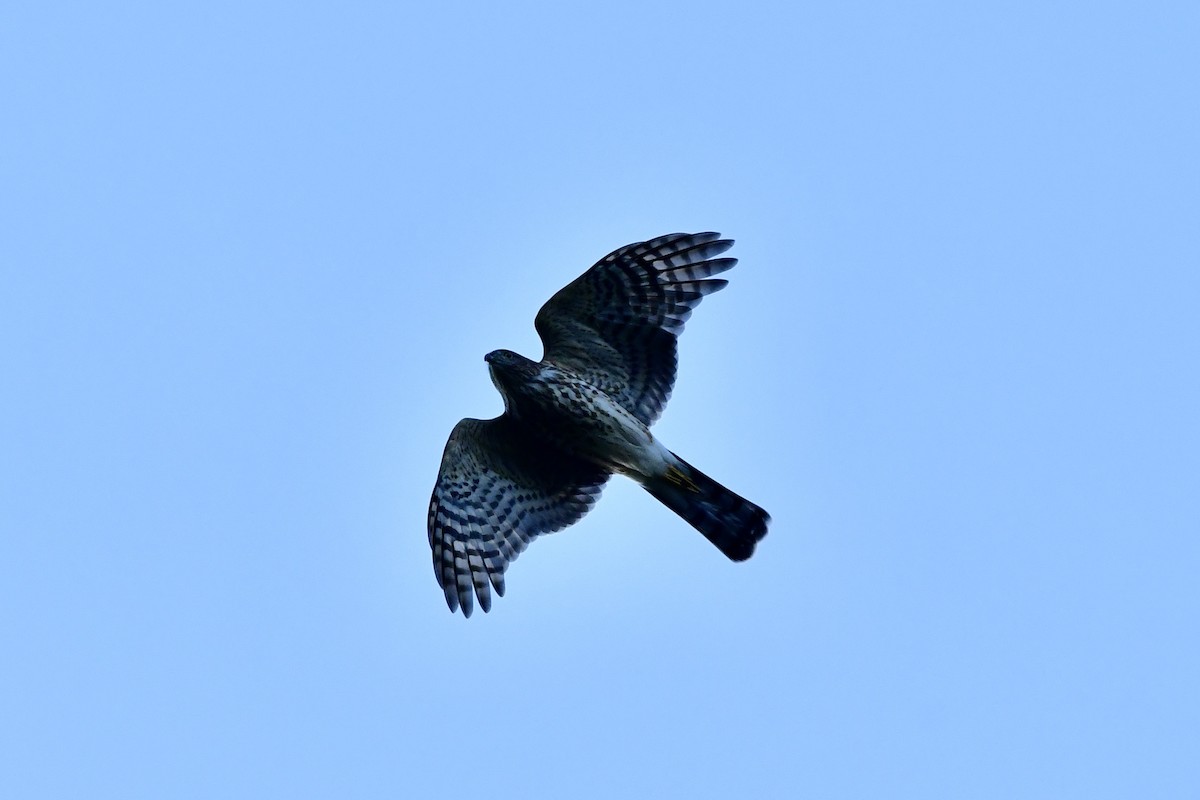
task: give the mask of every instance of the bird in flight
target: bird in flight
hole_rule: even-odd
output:
[[[649,430],[664,408],[676,378],[678,333],[703,297],[725,287],[728,281],[710,277],[734,267],[736,258],[717,258],[734,244],[717,233],[669,234],[616,249],[556,294],[539,310],[534,323],[545,349],[541,362],[504,349],[485,355],[492,381],[504,399],[505,411],[493,420],[463,419],[454,428],[447,443],[429,507],[428,528],[434,571],[450,609],[471,616],[475,596],[485,613],[491,609],[492,591],[503,597],[505,570],[535,537],[575,524],[592,506],[612,473],[627,475],[700,532],[732,561],[747,560],[766,533],[769,514],[685,462],[664,446]]]

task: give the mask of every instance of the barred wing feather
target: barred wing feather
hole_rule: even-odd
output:
[[[491,590],[503,597],[505,570],[537,535],[559,530],[579,520],[596,501],[609,473],[559,450],[540,446],[521,433],[511,418],[503,415],[492,420],[462,419],[454,429],[447,444],[430,504],[428,524],[434,571],[452,612],[460,606],[465,616],[471,616],[474,596],[485,613],[491,607]]]
[[[710,278],[735,266],[734,258],[716,258],[734,243],[714,232],[691,234],[676,233],[622,247],[599,261],[588,271],[554,295],[540,310],[534,323],[545,347],[544,360],[569,368],[615,398],[647,426],[659,417],[671,392],[677,371],[677,337],[692,311],[705,296],[724,287],[728,281]]]

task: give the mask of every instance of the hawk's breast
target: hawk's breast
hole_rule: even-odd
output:
[[[646,425],[607,393],[565,370],[547,365],[530,384],[549,432],[556,443],[573,454],[615,471],[638,477],[660,475],[665,471],[670,453],[653,437]]]

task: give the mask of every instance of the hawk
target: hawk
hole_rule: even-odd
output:
[[[671,452],[649,430],[664,408],[676,377],[678,333],[702,298],[726,286],[728,281],[710,277],[734,267],[736,258],[717,258],[734,244],[717,233],[676,233],[628,245],[612,252],[556,294],[539,310],[534,323],[545,349],[539,363],[505,349],[485,355],[492,381],[504,399],[505,412],[492,420],[464,419],[455,426],[446,446],[429,507],[428,528],[434,571],[450,609],[471,616],[475,596],[484,612],[490,611],[492,591],[503,597],[505,570],[535,537],[575,524],[592,506],[612,473],[627,475],[700,532],[732,561],[746,560],[766,533],[769,516],[763,509],[727,489]]]

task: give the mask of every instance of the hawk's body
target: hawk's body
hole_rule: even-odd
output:
[[[593,463],[607,470],[645,479],[664,473],[669,463],[669,453],[651,434],[648,427],[606,393],[568,370],[551,364],[533,362],[511,351],[499,350],[486,356],[494,382],[505,399],[506,413],[523,424],[541,440]]]
[[[486,612],[490,608],[492,588],[502,596],[504,570],[536,535],[566,527],[587,513],[611,473],[627,474],[690,523],[733,560],[746,560],[766,531],[767,513],[706,476],[669,451],[648,431],[670,394],[676,368],[676,337],[693,308],[705,295],[724,287],[726,281],[708,277],[733,267],[736,259],[713,259],[733,244],[714,233],[674,234],[618,249],[551,298],[537,315],[536,326],[546,347],[543,361],[537,362],[503,349],[486,356],[493,381],[505,400],[505,414],[488,421],[463,419],[450,434],[430,506],[429,533],[435,572],[450,607],[470,616],[475,595]]]

